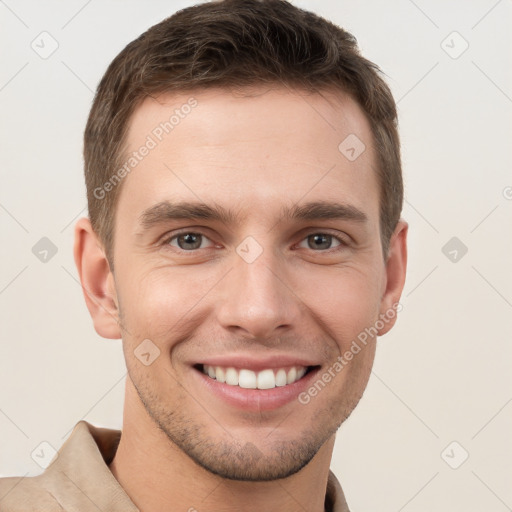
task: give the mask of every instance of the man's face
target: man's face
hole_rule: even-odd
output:
[[[390,305],[384,299],[387,279],[379,228],[379,194],[370,126],[358,105],[345,95],[306,94],[283,89],[259,90],[248,95],[234,95],[224,89],[148,98],[134,113],[127,139],[128,154],[147,144],[148,135],[156,144],[125,179],[117,208],[115,228],[114,277],[129,376],[147,413],[177,446],[206,469],[228,478],[258,480],[286,477],[307,464],[356,406],[368,381],[375,350],[375,337],[370,337],[349,363],[343,356],[360,333],[373,326]],[[354,160],[352,151],[340,151],[339,144],[354,133],[367,148]],[[195,107],[183,109],[168,134],[156,128],[192,97],[198,102]],[[177,215],[181,203],[203,209],[204,216]],[[206,215],[208,207],[231,215],[221,219]],[[311,394],[309,390],[330,371],[331,379]],[[335,363],[344,360],[342,371]]]

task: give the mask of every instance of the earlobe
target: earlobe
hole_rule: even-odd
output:
[[[77,222],[75,229],[74,257],[87,307],[93,321],[96,332],[104,338],[115,339],[121,338],[118,313],[118,306],[113,275],[102,245],[92,227],[89,219],[83,218]]]
[[[384,335],[392,328],[396,321],[397,313],[400,309],[399,302],[405,282],[407,259],[407,239],[408,225],[405,221],[400,220],[392,236],[390,241],[388,258],[386,264],[386,285],[381,302],[380,314],[381,318],[386,319],[383,326],[378,332],[378,336]]]

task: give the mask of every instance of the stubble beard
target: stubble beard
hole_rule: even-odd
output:
[[[286,478],[300,471],[311,461],[325,443],[331,438],[356,407],[364,392],[370,374],[373,358],[373,354],[367,369],[360,368],[364,382],[359,382],[360,374],[348,380],[346,389],[342,390],[342,397],[337,397],[332,394],[330,400],[315,417],[314,424],[305,427],[299,436],[295,435],[295,439],[274,441],[270,449],[265,449],[272,455],[265,455],[256,445],[260,440],[249,441],[235,438],[222,424],[222,417],[218,420],[205,410],[204,414],[206,421],[199,421],[184,415],[178,401],[176,405],[166,407],[164,402],[152,388],[150,380],[138,375],[127,363],[128,375],[148,415],[160,430],[167,436],[168,440],[198,465],[209,472],[229,480],[251,482],[264,482]],[[214,423],[222,432],[217,437],[209,432],[209,423]],[[181,392],[183,400],[193,400],[185,389]],[[123,309],[119,307],[120,325],[124,326]],[[276,430],[282,430],[282,426],[286,424],[286,418],[276,425]],[[260,443],[269,445],[269,441],[263,438]],[[301,404],[297,407],[307,407],[308,405]],[[228,441],[219,439],[229,437]]]
[[[293,432],[295,439],[277,440],[272,443],[272,434],[265,434],[267,439],[254,439],[250,441],[238,438],[229,433],[228,429],[222,426],[222,418],[217,420],[205,410],[206,421],[195,420],[185,416],[178,405],[168,408],[162,405],[164,401],[159,398],[142,379],[137,382],[131,379],[139,397],[149,416],[161,431],[166,435],[170,442],[201,467],[211,473],[230,480],[250,482],[262,482],[286,478],[298,472],[312,460],[325,442],[333,436],[355,407],[362,395],[352,396],[349,404],[337,402],[328,404],[323,413],[317,416],[314,425],[306,426],[298,436]],[[211,431],[211,424],[223,431],[216,437]],[[258,448],[259,441],[267,446],[266,451],[268,455]],[[286,423],[285,418],[276,430],[276,437]],[[308,407],[303,404],[298,407]]]

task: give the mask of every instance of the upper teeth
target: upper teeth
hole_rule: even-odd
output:
[[[227,368],[218,366],[203,365],[203,373],[220,382],[233,386],[237,386],[248,389],[271,389],[277,386],[284,386],[295,382],[304,376],[306,372],[306,368],[301,366],[292,367],[288,369],[283,368],[279,369],[267,369],[257,372],[246,369],[236,369],[232,367]]]

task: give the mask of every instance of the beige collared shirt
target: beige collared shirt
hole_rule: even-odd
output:
[[[34,477],[12,477],[0,479],[0,512],[6,512],[121,512],[138,512],[138,510],[113,475],[108,466],[113,459],[121,436],[121,431],[96,427],[85,421],[80,421],[74,428],[73,432],[61,448],[51,464],[42,474]],[[330,472],[327,488],[325,512],[349,512],[342,490],[334,474]]]

